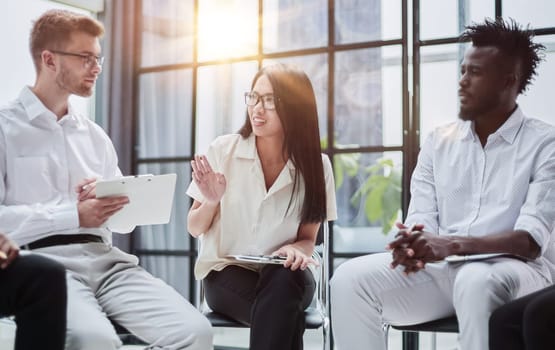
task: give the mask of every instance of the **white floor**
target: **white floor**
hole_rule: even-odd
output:
[[[214,328],[215,340],[215,345],[229,346],[248,349],[248,344],[249,334],[248,329],[238,329]],[[420,338],[420,350],[458,350],[457,334],[435,334],[435,342],[433,333],[421,333]],[[304,350],[322,350],[322,330],[306,330],[304,337]],[[389,333],[389,350],[402,350],[402,333],[392,329]]]
[[[228,346],[247,349],[248,345],[249,333],[248,329],[240,329],[214,328],[215,339],[215,345]],[[15,333],[15,326],[11,323],[0,319],[0,350],[12,350]],[[456,334],[438,334],[435,341],[436,345],[435,350],[458,350],[457,339]],[[318,350],[322,349],[322,330],[307,330],[304,337],[305,345],[305,350]],[[389,334],[389,350],[402,350],[402,339],[401,332],[391,330]],[[422,333],[420,337],[420,350],[434,350],[433,344],[434,342],[432,333]],[[122,350],[134,350],[145,349],[141,346],[128,346],[122,347]]]

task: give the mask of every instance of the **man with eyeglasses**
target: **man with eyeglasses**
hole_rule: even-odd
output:
[[[128,197],[95,198],[95,178],[113,178],[121,175],[113,145],[103,130],[89,119],[75,112],[68,102],[69,95],[91,96],[103,62],[99,40],[104,31],[102,24],[92,18],[67,11],[53,10],[45,13],[35,22],[31,33],[30,47],[37,73],[35,86],[24,88],[18,99],[0,111],[0,169],[2,177],[0,184],[0,231],[6,232],[11,239],[34,254],[41,254],[61,262],[67,268],[67,330],[66,349],[93,350],[107,350],[120,348],[121,343],[108,317],[150,344],[149,349],[212,349],[212,337],[210,324],[197,310],[172,288],[139,267],[137,257],[127,254],[112,246],[111,232],[104,224],[108,218],[129,202]]]

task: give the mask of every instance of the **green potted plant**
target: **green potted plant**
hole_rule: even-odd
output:
[[[380,221],[382,224],[382,232],[385,234],[389,233],[398,218],[401,207],[401,196],[402,188],[401,184],[402,178],[401,172],[395,165],[392,159],[380,158],[372,165],[363,170],[367,176],[365,180],[351,198],[352,205],[358,205],[360,201],[364,201],[364,211],[369,222],[374,223]]]
[[[402,178],[401,170],[395,165],[392,159],[385,158],[381,158],[376,160],[374,164],[366,167],[362,172],[362,180],[360,185],[350,199],[351,204],[355,207],[360,207],[361,203],[367,220],[371,223],[376,223],[381,222],[382,226],[382,231],[385,235],[389,233],[398,219],[401,208]],[[351,178],[360,176],[360,153],[339,153],[334,158],[334,173],[336,189],[339,189],[343,184],[346,177]],[[355,148],[359,145],[336,145],[337,148]],[[322,148],[325,148],[328,140],[322,139]]]

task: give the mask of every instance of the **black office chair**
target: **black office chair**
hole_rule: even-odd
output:
[[[323,336],[323,350],[329,350],[330,345],[329,320],[329,302],[328,298],[329,288],[329,273],[327,261],[329,252],[328,247],[329,237],[328,222],[323,222],[320,228],[316,242],[317,246],[313,255],[313,258],[318,261],[320,265],[315,297],[311,305],[305,311],[305,321],[306,329],[317,329],[322,328]],[[249,327],[231,318],[213,311],[209,309],[204,300],[204,291],[202,287],[202,283],[198,283],[198,293],[199,299],[197,302],[197,307],[208,319],[211,323],[213,327],[245,328]],[[220,350],[234,350],[239,348],[233,347],[222,347],[216,346],[215,349]]]
[[[392,328],[398,330],[403,331],[403,350],[418,350],[419,346],[418,341],[418,334],[408,334],[411,333],[425,332],[448,333],[458,333],[459,331],[458,322],[456,316],[453,316],[414,325],[391,325]]]

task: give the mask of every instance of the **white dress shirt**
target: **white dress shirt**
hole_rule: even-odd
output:
[[[58,121],[56,115],[46,107],[28,87],[24,87],[17,100],[0,109],[0,170],[2,177],[0,184],[0,231],[8,234],[20,246],[54,234],[67,234],[90,233],[102,236],[105,242],[111,242],[111,232],[105,228],[80,228],[77,207],[76,185],[84,179],[92,177],[110,179],[121,175],[117,162],[117,157],[111,141],[102,129],[86,117],[76,114],[69,105],[67,114]]]
[[[220,209],[207,232],[200,236],[202,243],[195,269],[196,279],[202,279],[212,270],[221,270],[231,263],[253,269],[253,265],[237,263],[223,257],[230,254],[269,254],[284,245],[296,241],[304,194],[304,184],[302,180],[298,190],[299,195],[293,197],[289,210],[287,210],[292,193],[295,168],[290,159],[268,191],[266,188],[263,172],[256,148],[254,134],[244,140],[239,134],[220,136],[211,144],[206,155],[214,171],[224,173],[227,183],[226,190],[220,202]],[[337,215],[333,174],[330,161],[326,155],[322,155],[327,197],[327,221],[335,220]],[[199,202],[205,200],[193,180],[186,193]]]
[[[426,231],[446,235],[471,236],[479,237],[509,230],[524,230],[530,233],[545,254],[548,247],[555,220],[555,128],[541,121],[525,117],[518,107],[507,121],[494,133],[489,136],[483,148],[471,122],[459,120],[436,129],[426,140],[420,152],[417,165],[411,180],[411,199],[406,224],[423,223]],[[543,265],[543,258],[536,260],[537,265]],[[544,267],[537,266],[545,273]]]

